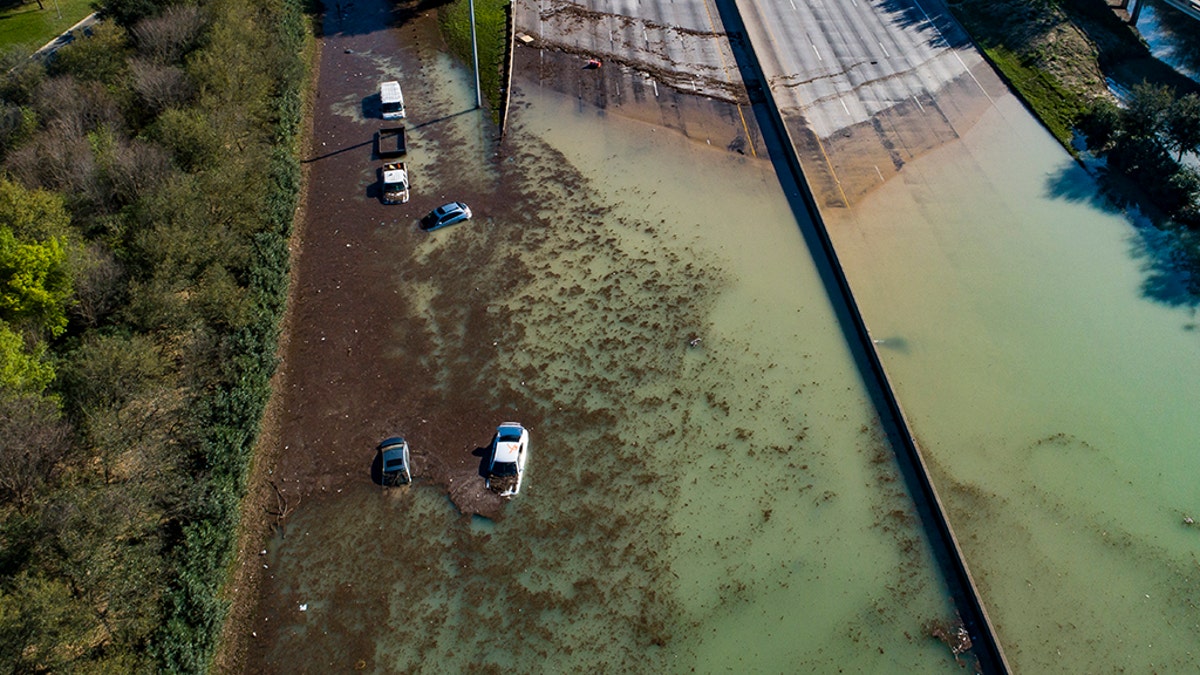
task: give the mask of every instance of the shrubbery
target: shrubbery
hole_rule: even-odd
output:
[[[306,23],[298,0],[208,0],[184,5],[153,0],[109,0],[101,9],[109,19],[92,36],[66,46],[48,66],[9,58],[0,86],[0,305],[0,671],[206,671],[226,610],[218,595],[230,561],[250,454],[265,404],[287,281],[289,235],[299,186],[297,150]]]
[[[1200,153],[1200,96],[1189,94],[1179,98],[1167,87],[1143,84],[1133,88],[1127,106],[1119,107],[1107,100],[1099,102],[1081,119],[1080,128],[1086,135],[1089,147],[1098,155],[1107,158],[1109,166],[1127,176],[1143,189],[1151,201],[1168,216],[1193,228],[1200,226],[1197,204],[1200,199],[1200,175],[1192,168],[1181,163],[1184,155]]]

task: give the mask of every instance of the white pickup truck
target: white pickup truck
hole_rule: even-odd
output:
[[[408,202],[410,197],[409,182],[406,164],[402,162],[386,163],[381,170],[381,189],[382,201],[386,204],[400,204]]]

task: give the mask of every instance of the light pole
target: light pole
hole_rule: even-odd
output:
[[[474,4],[474,0],[469,0],[470,22],[472,46],[473,64],[475,79],[476,101],[475,108],[478,109],[482,106],[478,53],[476,35],[476,28]]]

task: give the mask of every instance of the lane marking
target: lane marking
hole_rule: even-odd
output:
[[[814,52],[816,55],[819,61],[823,61],[823,58],[821,56],[815,43],[810,43]]]
[[[839,193],[846,208],[850,208],[850,203],[839,178],[819,136],[814,132],[813,137],[816,141],[824,162],[834,180]],[[758,24],[766,33],[769,44],[773,45],[786,44],[776,40],[769,24],[765,22],[759,22]],[[791,138],[790,132],[786,129],[787,121],[781,119],[784,125],[785,139],[792,143],[794,149],[795,145]],[[759,8],[756,0],[748,0],[749,4],[755,8],[759,16],[763,16]],[[760,60],[760,69],[765,78],[767,75],[765,68],[761,66]],[[749,42],[749,35],[750,27],[746,25],[747,39]],[[779,54],[774,52],[777,64]],[[780,108],[780,116],[782,119],[782,108]],[[799,150],[795,149],[797,156],[799,156]],[[768,90],[768,95],[772,95]]]
[[[834,179],[845,208],[850,209],[851,205],[844,191],[843,187],[820,138],[815,132],[812,137],[817,141],[818,147],[833,179]],[[797,158],[800,152],[796,149]],[[784,121],[785,130],[786,132],[786,121]],[[790,134],[786,137],[790,140]],[[808,178],[803,178],[806,182]]]
[[[874,165],[875,170],[880,179],[881,183],[885,183],[886,181],[879,168],[877,165]]]
[[[924,113],[925,112],[923,107],[916,95],[913,95],[913,98],[922,113]]]
[[[947,47],[963,67],[965,71],[980,89],[989,102],[994,106],[995,102],[983,86],[964,62],[956,49]],[[940,30],[932,20],[919,1],[914,0],[914,4],[921,10],[926,20],[933,29],[943,41],[949,44],[949,42]]]
[[[879,45],[884,54],[885,57],[890,58],[890,54],[886,48],[882,43],[883,42],[878,42]]]

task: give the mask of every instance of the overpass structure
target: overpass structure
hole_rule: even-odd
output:
[[[1165,3],[1177,9],[1187,15],[1200,21],[1200,0],[1164,0]]]

